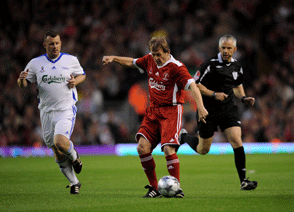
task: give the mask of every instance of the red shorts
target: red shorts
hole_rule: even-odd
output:
[[[151,144],[153,150],[161,142],[161,149],[166,145],[173,145],[177,148],[180,144],[178,138],[182,125],[183,105],[179,105],[175,106],[151,107],[147,109],[144,117],[138,132],[135,137],[137,142],[138,142],[141,135]]]

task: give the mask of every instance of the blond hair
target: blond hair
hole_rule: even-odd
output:
[[[152,37],[150,41],[149,42],[149,47],[150,51],[152,51],[158,49],[159,47],[162,48],[163,52],[166,53],[170,52],[170,48],[165,38],[166,37]]]

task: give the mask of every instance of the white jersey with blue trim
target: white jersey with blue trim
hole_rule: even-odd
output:
[[[60,53],[59,57],[55,60],[51,60],[46,54],[33,59],[27,64],[25,70],[29,69],[28,73],[27,80],[32,83],[36,82],[38,91],[39,104],[38,108],[43,111],[47,112],[55,110],[63,110],[72,109],[72,106],[77,102],[78,98],[76,87],[72,88],[68,88],[68,81],[71,77],[71,75],[75,76],[82,75],[86,75],[78,60],[76,57],[65,53]]]

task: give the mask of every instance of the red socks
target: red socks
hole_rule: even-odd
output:
[[[157,178],[156,174],[155,169],[156,166],[152,155],[150,154],[152,153],[146,153],[148,154],[139,155],[143,169],[144,170],[147,177],[151,186],[156,189],[158,190],[158,185]]]
[[[168,156],[166,156],[167,166],[168,171],[171,176],[173,176],[178,179],[179,183],[180,181],[180,166],[178,157],[176,153],[173,154]]]
[[[155,162],[151,153],[146,153],[148,154],[139,155],[143,169],[144,170],[149,182],[152,187],[158,190],[158,184],[155,168],[156,167]],[[179,183],[180,181],[180,166],[178,157],[176,153],[173,154],[168,156],[166,156],[167,166],[168,171],[171,176],[173,176],[178,179]]]

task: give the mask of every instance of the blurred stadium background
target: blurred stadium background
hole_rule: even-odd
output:
[[[217,53],[218,38],[226,33],[236,36],[238,50],[234,56],[243,66],[245,78],[244,85],[247,95],[256,97],[256,105],[252,108],[246,108],[238,102],[242,118],[243,142],[248,143],[258,143],[273,144],[294,142],[294,3],[290,0],[269,1],[263,0],[208,0],[159,0],[155,1],[127,0],[9,0],[5,0],[0,4],[5,7],[1,14],[0,45],[0,145],[3,155],[6,147],[43,147],[35,85],[23,90],[17,87],[16,81],[20,72],[32,58],[45,53],[42,43],[44,33],[50,29],[60,32],[63,43],[61,51],[77,56],[87,75],[87,80],[78,87],[79,92],[78,113],[72,140],[76,145],[100,145],[105,149],[111,149],[117,144],[135,142],[134,136],[138,128],[144,111],[148,103],[147,78],[136,70],[123,68],[116,64],[102,66],[102,55],[123,55],[137,58],[148,53],[148,41],[154,35],[167,35],[173,56],[185,64],[192,75],[200,64]],[[189,133],[196,133],[195,106],[187,93],[183,124]],[[214,143],[222,143],[226,142],[221,133],[216,133]]]

